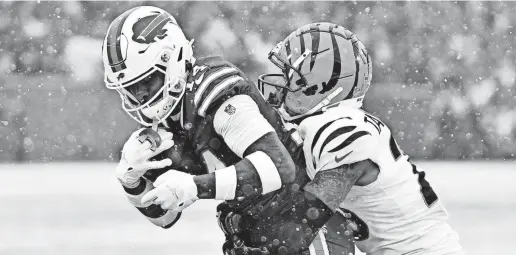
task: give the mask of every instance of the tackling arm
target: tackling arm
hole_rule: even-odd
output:
[[[226,144],[231,148],[234,153],[243,158],[240,162],[226,168],[217,170],[212,173],[193,177],[197,186],[199,198],[210,199],[232,200],[236,197],[244,197],[258,192],[262,194],[277,190],[284,184],[293,183],[295,176],[295,166],[291,157],[272,127],[262,115],[254,101],[248,95],[237,95],[225,101],[216,112],[214,119],[214,127],[217,133],[222,136]]]
[[[309,143],[304,144],[305,159],[313,164],[313,168],[307,168],[309,176],[313,176],[312,181],[307,184],[303,190],[314,195],[323,202],[334,212],[343,201],[352,187],[365,173],[369,169],[374,169],[371,164],[375,164],[370,159],[378,145],[378,135],[375,128],[369,125],[363,121],[363,115],[357,115],[359,116],[334,118],[325,125],[309,132],[321,135],[316,139],[309,139]],[[305,132],[311,127],[307,125],[300,128]]]
[[[331,169],[317,172],[313,180],[304,186],[304,191],[316,197],[323,202],[334,212],[344,200],[352,187],[364,174],[366,168],[370,163],[366,160],[354,163],[344,165]]]
[[[251,242],[247,243],[257,249],[263,249],[264,247],[272,254],[284,254],[279,250],[283,247],[288,249],[288,251],[296,251],[308,250],[310,245],[322,227],[327,224],[338,224],[324,235],[330,239],[319,244],[324,246],[330,244],[339,250],[346,251],[344,254],[348,254],[353,248],[352,239],[353,235],[346,234],[348,217],[340,210],[339,206],[353,185],[362,175],[367,164],[365,161],[359,163],[342,165],[338,167],[322,171],[317,172],[313,180],[306,184],[301,191],[305,193],[302,200],[296,203],[295,209],[292,213],[276,215],[269,218],[260,219],[256,225],[256,232],[260,229],[266,229],[267,234],[263,234],[267,237],[266,242],[260,239],[261,234],[255,235]],[[245,250],[251,249],[246,246],[242,246],[233,250]],[[279,240],[281,245],[274,245],[272,240]]]
[[[262,229],[266,229],[266,233],[252,235],[253,237],[250,242],[246,243],[257,249],[262,249],[266,247],[270,254],[287,254],[280,251],[281,247],[287,248],[290,254],[294,254],[294,251],[308,250],[310,245],[322,227],[327,224],[337,224],[336,226],[332,226],[332,230],[328,232],[328,242],[324,241],[321,245],[333,245],[347,254],[353,249],[352,239],[353,235],[346,234],[348,217],[340,210],[339,206],[353,185],[363,174],[365,164],[364,162],[343,165],[335,168],[322,171],[316,173],[315,178],[304,186],[299,197],[305,198],[298,201],[295,206],[295,210],[289,213],[275,215],[269,218],[263,218],[258,220],[253,230],[258,232]],[[246,245],[234,250],[243,250],[250,249]],[[281,245],[274,245],[272,240],[279,240]],[[261,236],[266,236],[266,241],[261,240]]]

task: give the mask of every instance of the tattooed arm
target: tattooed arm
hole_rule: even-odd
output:
[[[339,205],[343,202],[353,185],[364,175],[366,168],[371,163],[367,160],[340,166],[336,168],[317,172],[313,180],[304,187],[305,192],[312,194],[323,202],[333,211],[339,208]]]

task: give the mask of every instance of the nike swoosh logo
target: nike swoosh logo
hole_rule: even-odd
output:
[[[335,156],[335,160],[337,164],[338,163],[344,159],[352,153],[354,151],[350,151],[350,152],[341,157]]]

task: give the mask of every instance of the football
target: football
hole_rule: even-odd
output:
[[[195,175],[205,174],[204,169],[202,166],[202,162],[198,161],[193,153],[191,153],[192,150],[184,149],[188,147],[187,143],[187,139],[185,136],[179,135],[174,134],[173,140],[175,144],[170,149],[166,150],[150,159],[153,160],[160,160],[168,158],[172,160],[172,165],[168,167],[160,169],[155,169],[148,171],[144,176],[152,181],[165,172],[172,169],[184,172]]]

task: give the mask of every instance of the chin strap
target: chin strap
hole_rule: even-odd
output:
[[[184,100],[185,100],[183,95],[183,98],[180,100],[183,100],[183,102],[180,103],[180,108],[181,108],[178,114],[174,115],[173,118],[175,120],[179,120],[180,124],[183,129],[185,129],[185,126],[187,122],[185,122],[184,104],[185,103]]]
[[[157,132],[158,128],[159,121],[157,119],[153,119],[152,127],[152,131],[153,130]],[[165,122],[164,123],[166,126]]]
[[[332,108],[342,107],[344,106],[354,108],[358,108],[356,109],[362,108],[363,104],[363,97],[360,97],[356,98],[340,101],[336,103],[329,105],[326,106],[322,108],[322,111],[326,111]]]

